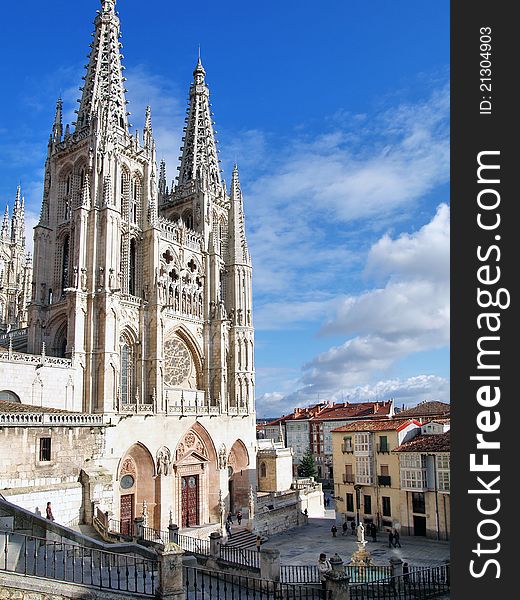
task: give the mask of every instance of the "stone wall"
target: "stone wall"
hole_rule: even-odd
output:
[[[258,512],[255,516],[255,531],[263,536],[269,536],[284,532],[291,529],[302,526],[307,524],[307,518],[300,510],[298,501],[287,505],[268,509],[264,509]]]
[[[85,465],[93,464],[103,455],[104,441],[103,429],[98,427],[5,427],[0,430],[0,463],[2,467],[0,477],[0,491],[6,499],[32,512],[39,512],[45,516],[46,502],[51,501],[55,519],[63,525],[81,517],[82,497],[82,487],[79,479],[81,471]],[[40,461],[40,438],[51,438],[51,461]]]
[[[0,600],[107,600],[142,599],[143,595],[127,592],[113,592],[91,588],[87,586],[19,575],[20,574],[2,572],[0,583]]]
[[[78,370],[73,368],[71,360],[48,357],[44,359],[38,355],[2,352],[0,356],[0,390],[8,390],[16,394],[23,404],[38,406],[50,406],[71,411],[82,412],[81,383]]]

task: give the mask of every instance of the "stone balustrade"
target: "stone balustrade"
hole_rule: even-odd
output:
[[[85,427],[106,426],[105,416],[101,414],[88,414],[80,413],[76,414],[35,412],[2,412],[0,406],[0,427],[10,426],[17,427],[21,426],[25,427],[30,426],[56,426],[79,427]]]

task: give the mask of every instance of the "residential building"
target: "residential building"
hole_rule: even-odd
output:
[[[425,536],[443,540],[448,540],[450,536],[450,432],[434,434],[422,434],[410,441],[404,442],[392,452],[399,458],[401,497],[401,514],[400,518],[401,530],[404,534]]]
[[[450,414],[450,404],[438,401],[424,401],[413,407],[399,410],[396,407],[396,417],[401,418],[413,418],[422,422],[436,418],[449,418]]]
[[[310,447],[315,460],[318,472],[318,478],[326,485],[333,485],[334,479],[332,431],[338,427],[361,420],[389,418],[393,417],[393,400],[380,402],[344,403],[331,405],[323,409],[309,420],[310,428]]]
[[[332,430],[334,481],[334,493],[336,500],[337,512],[342,514],[345,520],[368,523],[375,523],[378,528],[400,527],[401,515],[401,499],[399,459],[392,451],[421,433],[421,427],[418,421],[411,419],[405,420],[385,419],[383,420],[363,420],[347,424]]]

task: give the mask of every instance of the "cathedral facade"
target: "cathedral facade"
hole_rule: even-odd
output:
[[[193,74],[177,180],[167,187],[165,163],[158,165],[150,108],[145,112],[142,136],[130,131],[120,50],[120,23],[114,0],[101,0],[75,124],[62,126],[62,103],[59,99],[48,145],[41,213],[34,234],[33,271],[26,354],[10,351],[0,355],[0,388],[35,412],[49,408],[62,413],[55,426],[56,436],[69,411],[95,416],[96,451],[78,471],[78,514],[89,515],[93,504],[112,513],[115,519],[128,524],[146,508],[150,527],[163,528],[172,520],[182,527],[220,523],[222,510],[247,509],[256,486],[256,450],[254,392],[254,334],[252,318],[252,265],[245,234],[243,202],[237,166],[233,171],[229,191],[222,178],[204,69],[200,57]],[[34,499],[16,478],[15,466],[8,484],[30,509]],[[43,497],[60,486],[56,472],[48,485],[37,479]],[[16,411],[15,402],[0,404],[0,412]],[[30,470],[36,479],[38,464]]]

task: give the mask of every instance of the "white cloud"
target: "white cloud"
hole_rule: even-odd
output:
[[[381,277],[387,275],[386,286],[339,299],[335,316],[322,326],[322,334],[345,335],[346,341],[316,356],[305,365],[296,392],[285,397],[282,403],[306,400],[315,401],[318,393],[334,398],[350,396],[361,398],[363,394],[389,392],[382,383],[384,376],[397,361],[414,353],[445,347],[449,341],[449,208],[442,204],[429,222],[413,234],[404,233],[394,240],[388,233],[374,243],[369,252],[366,271]],[[441,381],[433,376],[407,379],[406,389],[411,390],[411,384],[418,386]],[[434,265],[428,253],[433,253],[439,263]],[[439,393],[445,397],[447,391],[441,386]]]

